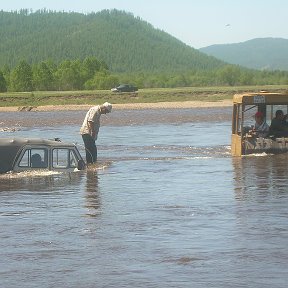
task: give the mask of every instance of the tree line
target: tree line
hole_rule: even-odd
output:
[[[134,73],[112,73],[105,62],[93,57],[88,57],[83,60],[78,59],[72,60],[64,60],[57,64],[51,60],[43,61],[34,64],[30,64],[25,60],[21,60],[12,70],[7,64],[0,68],[0,92],[51,91],[99,90],[110,89],[121,83],[130,83],[136,85],[140,88],[167,88],[184,87],[225,86],[258,85],[288,85],[288,71],[262,71],[246,69],[235,65],[226,65],[220,68],[207,71],[195,70],[185,71],[187,72],[147,73],[142,72]]]
[[[0,92],[10,91],[14,92],[19,91],[63,91],[105,89],[116,84],[119,81],[116,76],[112,75],[109,71],[106,63],[94,57],[87,57],[82,61],[78,59],[74,60],[65,60],[57,64],[50,60],[30,65],[26,60],[21,60],[17,66],[11,70],[7,64],[0,71]]]
[[[235,65],[230,65],[220,60],[202,53],[183,43],[165,32],[155,28],[150,24],[123,11],[113,10],[104,10],[100,12],[88,14],[59,12],[40,10],[35,12],[25,9],[17,12],[8,12],[0,11],[0,91],[31,91],[44,90],[51,91],[109,89],[121,83],[128,83],[136,85],[140,88],[166,88],[196,86],[223,86],[288,84],[288,76],[286,71],[265,71],[251,70]]]
[[[48,11],[44,9],[35,12],[25,9],[13,12],[0,11],[0,67],[6,64],[10,67],[16,66],[20,60],[25,59],[31,64],[50,59],[58,63],[66,59],[82,59],[93,56],[103,60],[109,67],[110,71],[117,73],[124,73],[145,72],[149,73],[185,71],[192,69],[207,70],[223,66],[224,62],[212,57],[210,57],[187,45],[163,31],[155,28],[150,24],[131,14],[123,11],[113,10],[104,10],[100,12],[87,14]]]

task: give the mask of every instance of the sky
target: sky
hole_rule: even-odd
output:
[[[117,9],[132,13],[135,17],[139,17],[150,24],[155,28],[162,30],[175,37],[190,46],[197,49],[216,44],[241,43],[256,38],[263,38],[267,37],[282,38],[288,39],[288,19],[287,15],[288,7],[288,0],[169,0],[0,0],[0,10],[7,11],[13,11],[25,8],[31,9],[34,11],[45,8],[50,10],[59,11],[71,11],[83,13],[97,12],[106,9]]]

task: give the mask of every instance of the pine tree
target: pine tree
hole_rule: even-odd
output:
[[[6,92],[7,90],[7,88],[6,81],[2,72],[0,70],[0,92]]]
[[[30,65],[24,60],[22,60],[16,68],[12,71],[11,78],[11,87],[13,91],[20,91],[24,92],[31,91],[33,90],[32,78],[33,79],[32,69]]]

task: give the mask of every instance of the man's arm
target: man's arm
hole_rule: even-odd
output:
[[[91,135],[93,139],[95,139],[95,135],[96,135],[95,129],[94,122],[90,121],[88,121],[88,126],[90,134]]]

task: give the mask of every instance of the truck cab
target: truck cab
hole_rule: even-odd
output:
[[[270,131],[266,137],[258,137],[250,133],[253,128],[255,121],[254,117],[257,112],[264,116],[264,121],[270,126],[277,110],[282,110],[286,116],[288,112],[288,92],[280,93],[273,93],[262,91],[258,93],[246,93],[234,95],[233,100],[232,129],[231,150],[232,156],[240,156],[252,154],[267,153],[284,153],[288,151],[288,135],[279,136]],[[287,124],[287,132],[288,130],[288,122]]]

